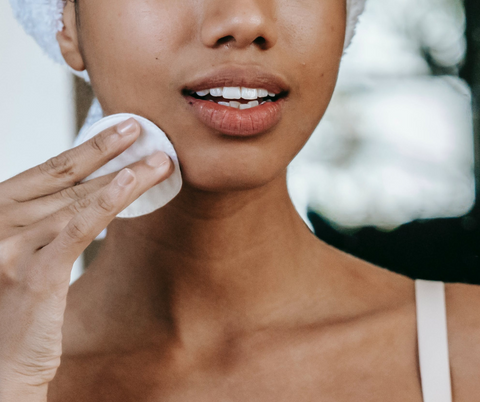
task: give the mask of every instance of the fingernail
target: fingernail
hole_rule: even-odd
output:
[[[134,118],[129,118],[129,119],[117,125],[117,132],[122,135],[128,135],[133,134],[136,132],[138,124]]]
[[[132,183],[133,179],[134,181],[134,176],[130,169],[125,169],[120,172],[116,178],[118,185],[125,187]]]
[[[147,157],[145,161],[148,165],[152,167],[157,168],[165,164],[170,161],[169,160],[170,158],[164,152],[160,151],[157,152]]]

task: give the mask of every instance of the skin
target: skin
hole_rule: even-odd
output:
[[[125,112],[141,114],[158,124],[173,141],[182,166],[184,186],[179,196],[162,209],[142,218],[113,221],[98,257],[82,277],[69,288],[64,318],[61,362],[48,386],[48,401],[265,401],[422,401],[416,346],[414,285],[413,280],[359,260],[326,245],[311,234],[291,204],[286,187],[286,167],[308,139],[328,106],[336,81],[344,40],[345,3],[337,0],[244,0],[225,5],[224,1],[81,0],[76,17],[74,4],[67,3],[64,16],[65,28],[57,37],[66,62],[76,70],[88,69],[93,88],[106,114]],[[290,88],[282,120],[273,129],[251,139],[225,137],[198,122],[180,91],[194,77],[220,66],[244,66],[254,65],[283,76]],[[480,355],[480,315],[471,306],[480,303],[478,286],[447,285],[448,327],[455,401],[474,401],[480,390],[478,382]]]

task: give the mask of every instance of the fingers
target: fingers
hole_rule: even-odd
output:
[[[138,197],[150,188],[169,177],[173,171],[174,167],[168,156],[162,152],[157,152],[138,164],[132,169],[123,169],[112,182],[88,199],[80,200],[61,211],[54,217],[56,224],[63,227],[60,233],[47,245],[40,251],[47,259],[53,259],[68,264],[72,264],[84,250],[115,217],[119,213]],[[54,267],[62,267],[57,262]]]
[[[133,169],[137,177],[138,184],[133,191],[127,203],[128,206],[145,192],[152,187],[168,178],[173,172],[175,168],[173,163],[169,157],[164,152],[156,152],[143,160],[142,162],[135,165]]]
[[[115,172],[86,182],[78,185],[66,188],[54,194],[42,197],[26,202],[18,204],[14,204],[4,207],[3,210],[10,221],[14,221],[17,226],[28,226],[40,221],[73,203],[80,200],[89,198],[91,194],[95,193],[112,181],[118,172]],[[142,170],[142,166],[147,162],[141,161],[130,165],[128,167],[135,171],[138,169]]]
[[[126,168],[121,171],[112,182],[101,191],[96,198],[77,213],[60,232],[51,243],[44,247],[40,252],[45,256],[49,256],[45,259],[54,258],[55,264],[50,265],[51,271],[65,265],[70,266],[84,250],[125,206],[136,184],[136,177],[132,170]],[[53,276],[58,273],[51,272]]]
[[[116,126],[109,128],[88,141],[51,159],[44,163],[26,171],[0,184],[0,194],[8,199],[23,202],[54,193],[79,182],[128,148],[139,136],[141,128],[138,122],[131,118]]]
[[[48,216],[53,214],[67,206],[75,202],[89,197],[96,192],[110,183],[119,172],[115,172],[86,182],[78,185],[66,188],[54,194],[42,197],[26,202],[19,204],[12,204],[12,207],[7,207],[7,212],[15,221],[19,225],[24,226],[31,225],[46,218]],[[15,217],[11,215],[17,215]]]

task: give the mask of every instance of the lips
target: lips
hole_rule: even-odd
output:
[[[286,97],[288,96],[289,88],[281,77],[253,68],[225,68],[197,78],[183,88],[182,93],[197,118],[205,125],[224,135],[235,136],[251,136],[263,133],[271,129],[279,123],[281,119]]]

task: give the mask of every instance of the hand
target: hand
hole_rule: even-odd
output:
[[[140,125],[132,118],[117,126],[106,130],[82,145],[61,154],[0,184],[0,400],[4,402],[45,401],[48,384],[54,377],[59,366],[62,352],[62,327],[72,266],[81,253],[114,218],[121,211],[147,190],[167,178],[173,171],[174,165],[165,153],[158,152],[122,171],[79,184],[86,177],[133,144],[140,134]]]

